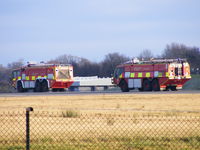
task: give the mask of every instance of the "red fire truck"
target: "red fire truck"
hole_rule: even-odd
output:
[[[24,92],[28,90],[29,89],[34,89],[35,92],[44,92],[49,90],[50,88],[54,91],[62,91],[66,88],[70,87],[73,82],[73,66],[69,65],[61,64],[58,65],[54,64],[46,64],[42,63],[40,64],[28,64],[28,65],[18,69],[14,70],[13,69],[12,76],[13,76],[12,81],[12,86],[16,88],[18,92]]]
[[[161,59],[145,61],[139,61],[140,60],[136,59],[133,60],[117,66],[114,72],[113,80],[113,84],[115,84],[120,87],[123,92],[127,92],[132,89],[138,88],[140,92],[141,91],[154,91],[167,90],[171,89],[173,91],[180,89],[182,89],[183,85],[189,80],[191,79],[190,72],[190,67],[186,59]]]

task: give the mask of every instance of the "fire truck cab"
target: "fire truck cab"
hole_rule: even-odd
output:
[[[132,89],[138,88],[140,92],[141,91],[154,91],[167,90],[171,89],[173,91],[180,89],[182,89],[183,85],[189,80],[191,79],[190,72],[190,67],[186,59],[161,59],[145,61],[141,61],[137,60],[133,60],[117,66],[114,72],[113,80],[113,84],[115,84],[120,87],[123,92],[127,92]]]
[[[41,63],[43,64],[28,64],[28,65],[18,69],[12,71],[12,83],[13,87],[17,89],[18,92],[24,92],[28,90],[29,89],[34,89],[35,92],[44,92],[49,90],[50,88],[54,91],[62,91],[66,88],[70,87],[73,82],[73,68],[71,65],[59,64],[60,65],[52,64],[47,64]]]

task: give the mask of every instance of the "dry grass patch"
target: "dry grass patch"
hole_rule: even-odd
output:
[[[76,110],[80,110],[80,112],[92,113],[96,113],[105,112],[112,113],[112,111],[125,113],[134,111],[135,112],[142,112],[144,111],[149,113],[162,112],[185,112],[190,113],[195,111],[200,113],[200,94],[137,94],[132,93],[128,94],[110,94],[103,95],[105,94],[99,95],[83,95],[51,96],[33,96],[11,97],[0,97],[0,111],[3,111],[11,109],[16,109],[20,110],[30,106],[34,108],[34,110],[39,111],[44,111],[42,110],[51,111],[59,111],[72,110],[70,109]]]

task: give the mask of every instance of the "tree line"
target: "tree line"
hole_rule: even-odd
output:
[[[127,61],[128,61],[134,57],[125,56],[125,55],[118,53],[110,53],[106,55],[105,55],[104,59],[100,62],[93,62],[85,58],[69,55],[62,55],[54,59],[48,61],[47,63],[60,64],[72,64],[74,68],[74,76],[92,76],[107,77],[111,77],[111,73],[112,75],[116,66]],[[200,61],[200,51],[198,47],[190,47],[183,44],[182,44],[173,43],[166,46],[161,55],[159,55],[155,56],[151,50],[146,49],[141,52],[138,56],[134,56],[142,60],[147,60],[155,58],[169,59],[170,58],[176,59],[177,58],[185,58],[187,59],[191,66],[191,73],[195,74],[198,73],[199,75]],[[20,61],[10,63],[5,67],[2,65],[0,65],[0,92],[10,92],[11,90],[11,82],[10,82],[12,70],[20,67],[24,65],[25,65],[23,61],[24,60],[18,60]]]

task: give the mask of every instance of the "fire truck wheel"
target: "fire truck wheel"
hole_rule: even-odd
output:
[[[159,83],[157,79],[154,79],[152,82],[152,90],[155,91],[160,91],[160,87]]]
[[[144,92],[145,91],[152,91],[152,87],[151,82],[147,79],[146,78],[143,82],[142,87]]]
[[[41,92],[41,85],[39,81],[36,81],[35,87],[34,91],[37,92]]]
[[[65,92],[65,89],[64,88],[60,88],[59,91],[61,92]]]
[[[141,93],[143,90],[143,88],[138,88],[138,89]]]
[[[52,92],[58,92],[59,89],[55,88],[54,89],[53,87]]]
[[[17,82],[17,91],[20,92],[24,92],[24,89],[21,82]]]
[[[127,84],[125,80],[122,80],[119,86],[120,86],[122,92],[129,92],[128,84]]]
[[[170,87],[171,91],[177,91],[176,86],[172,86]]]
[[[47,81],[43,80],[41,84],[41,90],[42,92],[46,92],[50,89],[48,89],[48,85]]]

